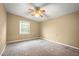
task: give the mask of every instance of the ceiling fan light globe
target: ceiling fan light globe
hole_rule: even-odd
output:
[[[39,17],[39,14],[35,14],[35,17]]]

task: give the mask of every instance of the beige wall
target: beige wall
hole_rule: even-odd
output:
[[[41,26],[42,30],[42,36],[43,38],[48,40],[52,42],[54,41],[57,42],[66,44],[77,47],[79,48],[79,12],[74,12],[76,13],[73,13],[59,17],[51,20],[46,21],[46,22],[41,23],[42,28]]]
[[[6,14],[3,4],[0,4],[0,54],[1,54],[6,45]]]
[[[30,38],[36,38],[42,36],[42,38],[43,38],[52,42],[54,41],[59,42],[65,44],[66,44],[77,47],[79,48],[79,12],[75,12],[75,13],[68,14],[60,17],[58,17],[54,19],[46,21],[41,23],[41,27],[40,24],[40,23],[26,19],[25,21],[29,21],[31,24],[31,33],[26,35],[19,35],[19,22],[20,20],[24,20],[24,18],[22,17],[11,14],[8,13],[8,19],[7,24],[8,22],[7,31],[7,39],[8,43],[10,41],[23,40],[24,39],[28,40]],[[41,28],[41,33],[40,31]]]
[[[7,24],[8,24],[7,28],[8,26],[7,31],[7,40],[8,42],[12,41],[21,40],[25,40],[23,39],[27,40],[33,38],[31,39],[40,37],[40,29],[39,28],[40,24],[37,22],[23,18],[23,17],[18,16],[8,13],[8,19]],[[31,29],[30,34],[24,35],[20,35],[19,32],[19,24],[20,20],[23,20],[31,22],[30,23],[31,28],[30,26]]]

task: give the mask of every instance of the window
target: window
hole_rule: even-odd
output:
[[[29,34],[30,32],[30,23],[26,21],[20,21],[20,34]]]

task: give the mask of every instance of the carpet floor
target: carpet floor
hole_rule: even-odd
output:
[[[33,40],[20,42],[8,44],[3,54],[3,56],[79,56],[79,50],[71,48],[71,47],[64,46],[59,44],[55,43],[52,42],[52,43],[48,41],[39,39],[35,40]]]

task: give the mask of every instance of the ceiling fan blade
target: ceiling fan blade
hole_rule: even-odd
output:
[[[43,15],[39,15],[42,17],[43,17]]]
[[[32,9],[28,9],[28,12],[25,14],[29,14],[34,12],[34,10]]]
[[[32,9],[27,9],[31,12],[34,12],[34,10]]]
[[[43,14],[48,20],[49,16],[47,14],[43,13]]]

